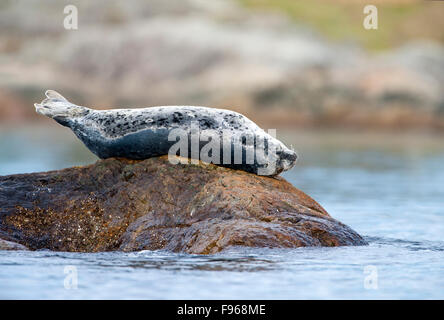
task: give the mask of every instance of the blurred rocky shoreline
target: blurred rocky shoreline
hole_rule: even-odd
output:
[[[74,0],[79,12],[79,30],[67,30],[63,28],[63,3],[48,1],[7,1],[1,4],[0,17],[0,124],[31,121],[48,121],[34,114],[33,103],[41,100],[43,89],[55,89],[71,99],[97,108],[149,106],[156,105],[201,105],[231,109],[243,113],[265,127],[286,127],[290,128],[321,127],[387,129],[394,130],[416,128],[440,131],[444,130],[444,47],[438,43],[427,41],[416,41],[384,52],[370,53],[354,44],[330,42],[306,27],[296,24],[281,14],[251,11],[232,1],[168,1],[168,6],[164,1],[99,1],[92,3]]]

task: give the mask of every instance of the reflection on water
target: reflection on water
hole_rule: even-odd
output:
[[[137,269],[153,269],[173,271],[224,271],[247,272],[256,272],[260,271],[273,270],[273,265],[277,261],[262,259],[254,255],[248,256],[241,255],[237,252],[231,252],[231,254],[226,256],[221,256],[213,255],[209,256],[180,254],[172,254],[168,252],[158,252],[142,251],[126,255],[127,259],[122,260],[119,264],[114,263],[110,265],[107,259],[98,264],[102,267],[127,267]]]
[[[70,130],[63,130],[63,128],[51,127],[50,130],[40,127],[20,128],[20,130],[8,130],[0,128],[0,175],[53,170],[78,165],[92,163],[98,159],[91,153],[86,148],[74,135]]]
[[[0,298],[169,298],[173,299],[194,298],[250,298],[281,299],[304,298],[370,298],[444,298],[444,242],[442,238],[444,231],[444,148],[441,137],[420,137],[416,135],[404,137],[376,135],[318,134],[314,135],[297,133],[286,136],[284,140],[296,148],[300,156],[298,164],[293,170],[284,174],[285,178],[320,202],[332,216],[347,224],[366,237],[371,245],[361,247],[277,249],[234,248],[220,254],[205,256],[146,251],[129,253],[112,252],[91,254],[81,253],[59,253],[46,251],[28,252],[0,252]],[[0,131],[0,174],[7,174],[56,169],[94,162],[95,158],[67,130],[45,130]],[[75,290],[66,290],[63,285],[66,275],[63,268],[68,265],[77,266],[79,287]],[[366,289],[364,268],[369,265],[377,267],[378,289]]]
[[[26,252],[0,252],[0,298],[48,298],[71,299],[85,298],[182,299],[252,299],[256,298],[273,299],[321,299],[334,298],[338,299],[435,298],[443,298],[442,262],[444,246],[442,242],[413,242],[402,240],[373,238],[369,237],[370,246],[360,247],[272,249],[233,248],[229,251],[210,256],[196,256],[158,251],[154,252],[146,251],[130,253],[113,252],[88,254],[82,253]],[[78,278],[78,289],[68,290],[64,288],[65,266],[76,266]],[[365,266],[376,266],[378,289],[366,289],[364,283],[366,275]]]

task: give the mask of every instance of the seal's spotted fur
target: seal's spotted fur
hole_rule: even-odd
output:
[[[129,109],[95,110],[73,104],[56,92],[49,89],[46,93],[47,98],[39,104],[35,104],[37,112],[52,118],[61,124],[70,128],[85,144],[88,148],[100,158],[121,157],[132,159],[143,159],[166,154],[175,141],[168,141],[169,132],[174,129],[182,129],[189,133],[191,123],[197,123],[200,131],[210,130],[220,137],[228,132],[232,137],[236,137],[248,135],[263,138],[268,146],[272,145],[276,151],[275,156],[260,159],[256,158],[252,164],[247,162],[244,154],[241,164],[234,164],[234,160],[229,163],[220,165],[250,172],[257,173],[259,168],[267,168],[267,161],[273,161],[274,167],[267,175],[275,175],[294,166],[297,157],[295,153],[280,142],[266,133],[253,122],[241,114],[228,110],[188,106],[172,106]],[[240,139],[233,139],[231,144],[242,143],[243,150],[256,148],[256,143]]]
[[[251,126],[252,122],[240,114],[231,111],[206,108],[202,107],[176,106],[168,106],[164,107],[155,107],[139,109],[108,110],[97,112],[91,112],[84,117],[83,121],[93,123],[97,125],[104,135],[110,138],[117,138],[123,135],[136,132],[147,129],[180,127],[184,123],[190,123],[195,120],[198,123],[201,130],[209,129],[226,130],[247,130]]]

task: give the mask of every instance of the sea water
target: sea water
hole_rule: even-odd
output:
[[[369,242],[369,246],[325,248],[257,249],[237,247],[214,255],[192,255],[159,251],[88,253],[72,253],[44,251],[0,251],[0,298],[7,299],[444,299],[444,143],[442,138],[432,138],[438,143],[432,143],[428,140],[396,139],[388,144],[385,138],[379,136],[370,143],[368,137],[363,135],[350,139],[347,134],[332,141],[329,135],[301,136],[293,133],[286,141],[292,141],[300,157],[297,167],[283,174],[288,181],[314,198],[335,218],[352,227]],[[2,131],[0,137],[0,175],[47,170],[94,162],[95,158],[72,137],[44,132]]]

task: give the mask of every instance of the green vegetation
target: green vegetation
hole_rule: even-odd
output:
[[[333,40],[348,41],[354,41],[371,50],[378,50],[385,49],[400,45],[408,41],[419,38],[426,38],[444,42],[444,4],[424,1],[412,1],[402,0],[378,1],[374,2],[378,9],[378,20],[379,26],[378,30],[364,30],[363,25],[364,14],[362,9],[368,3],[361,1],[304,0],[237,0],[248,8],[263,10],[273,10],[279,12],[283,12],[297,22],[311,27]]]

